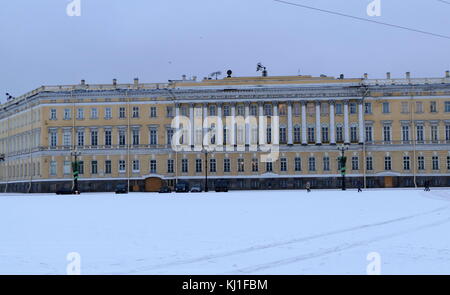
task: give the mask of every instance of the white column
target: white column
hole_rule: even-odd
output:
[[[316,145],[320,145],[322,144],[321,137],[321,104],[318,100],[315,105],[316,113]]]
[[[288,126],[287,132],[289,133],[287,135],[288,139],[288,145],[292,145],[293,143],[293,126],[292,109],[292,102],[288,102],[287,114]]]
[[[278,103],[276,102],[274,103],[273,104],[273,115],[271,120],[272,136],[272,144],[278,145],[279,143],[279,122],[278,107]]]
[[[217,121],[216,140],[216,144],[221,147],[223,146],[223,129],[222,110],[222,103],[218,103],[217,108]]]
[[[251,133],[250,128],[250,114],[249,103],[245,103],[245,145],[248,146],[250,145],[250,137]]]
[[[364,125],[363,108],[363,103],[362,101],[358,103],[358,110],[359,128],[359,143],[362,144],[363,144],[365,140],[364,137]]]
[[[346,144],[350,144],[349,129],[349,103],[348,101],[344,101],[344,143]]]
[[[306,110],[306,106],[307,102],[306,101],[302,101],[302,107],[301,105],[302,111],[302,143],[303,145],[307,145],[307,127]]]
[[[194,146],[195,142],[194,141],[195,136],[194,121],[194,104],[190,104],[190,110],[189,108],[190,118],[190,145],[193,146]]]
[[[236,138],[237,134],[236,129],[236,107],[235,103],[232,103],[231,108],[231,119],[230,138],[230,142],[232,146],[236,146],[237,143]]]
[[[331,145],[335,145],[336,144],[335,129],[335,103],[334,101],[330,101],[329,103],[330,107],[329,109],[330,113],[330,143]]]
[[[203,110],[202,135],[202,140],[204,145],[209,145],[210,143],[210,139],[208,135],[207,137],[209,129],[207,117],[208,117],[208,106],[205,102],[205,104],[203,104]]]
[[[259,103],[258,108],[258,144],[260,145],[264,145],[266,142],[265,137],[266,131],[266,127],[264,123],[265,122],[264,117],[263,107],[263,103]]]

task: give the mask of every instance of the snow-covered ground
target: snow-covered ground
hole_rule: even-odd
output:
[[[368,252],[377,252],[381,257],[381,274],[450,274],[450,189],[436,189],[429,193],[411,189],[393,189],[389,190],[368,190],[363,192],[330,190],[314,191],[308,194],[304,191],[244,191],[223,193],[173,194],[134,193],[127,195],[116,195],[109,193],[75,196],[0,194],[0,274],[66,274],[67,254],[74,251],[81,255],[81,274],[366,274]]]

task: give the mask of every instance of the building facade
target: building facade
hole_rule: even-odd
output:
[[[179,181],[203,185],[207,181],[211,190],[219,179],[227,180],[231,189],[303,189],[307,181],[315,188],[335,188],[341,185],[339,166],[340,146],[347,146],[347,186],[352,187],[360,183],[367,187],[409,187],[420,186],[428,179],[433,186],[450,186],[450,75],[447,71],[442,78],[411,78],[409,73],[402,79],[392,79],[389,74],[383,79],[358,78],[354,79],[304,76],[260,77],[229,77],[218,80],[183,80],[157,84],[140,83],[137,79],[131,84],[90,85],[82,81],[79,85],[59,86],[43,86],[18,98],[12,99],[0,106],[0,192],[52,192],[73,186],[72,164],[75,154],[80,162],[80,191],[113,191],[116,184],[126,183],[132,191],[155,191],[164,185],[173,186]]]

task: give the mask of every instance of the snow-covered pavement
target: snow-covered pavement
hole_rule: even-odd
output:
[[[368,190],[363,192],[330,190],[314,191],[308,194],[304,191],[241,191],[224,193],[174,194],[133,193],[128,195],[117,195],[106,193],[75,196],[0,194],[0,274],[66,274],[67,254],[74,251],[81,255],[81,274],[366,274],[368,253],[376,252],[381,256],[381,274],[450,274],[450,189],[436,189],[429,193],[411,189],[393,189],[389,190]]]

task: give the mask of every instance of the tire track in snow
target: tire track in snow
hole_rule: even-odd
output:
[[[444,206],[433,210],[384,221],[341,229],[304,237],[297,238],[286,241],[277,242],[253,246],[237,250],[207,255],[195,258],[180,260],[149,266],[142,267],[126,272],[116,272],[111,274],[129,274],[148,271],[151,270],[160,269],[183,265],[196,263],[221,258],[244,254],[267,249],[299,243],[330,236],[345,233],[377,227],[408,220],[442,211],[448,209],[450,206]]]
[[[390,234],[382,235],[378,236],[374,238],[360,241],[353,243],[347,243],[343,244],[333,247],[328,248],[318,251],[287,258],[243,268],[226,273],[227,274],[247,274],[252,273],[258,271],[265,270],[277,267],[295,263],[306,260],[321,257],[326,255],[333,254],[372,243],[392,238],[406,234],[416,232],[423,229],[429,228],[440,225],[450,222],[450,218],[446,218],[432,223],[430,223],[417,227],[395,232]]]

